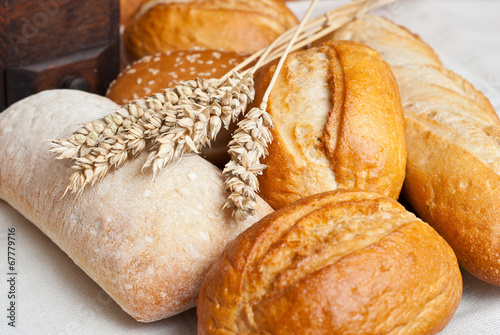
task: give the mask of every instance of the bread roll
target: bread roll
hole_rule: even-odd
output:
[[[294,53],[288,57],[272,90],[266,110],[273,116],[275,124],[272,130],[273,140],[269,147],[269,154],[263,162],[269,166],[259,178],[261,194],[273,208],[277,209],[302,197],[340,188],[372,190],[394,198],[398,198],[404,178],[406,158],[403,113],[397,84],[389,68],[375,51],[359,43],[341,41],[324,44],[320,47]],[[256,95],[255,102],[259,104],[274,72],[274,65],[255,74]]]
[[[461,265],[478,278],[495,285],[500,284],[500,122],[497,115],[488,100],[468,82],[456,74],[444,68],[435,52],[417,36],[386,19],[371,15],[367,15],[338,31],[332,38],[356,40],[368,44],[378,51],[389,64],[397,78],[405,111],[406,137],[408,154],[407,173],[403,193],[419,215],[443,236],[455,251]]]
[[[170,51],[153,55],[146,56],[126,67],[110,85],[105,96],[119,104],[125,104],[132,100],[144,98],[149,96],[154,93],[160,92],[164,89],[173,87],[183,82],[199,78],[207,79],[214,78],[219,78],[226,74],[233,68],[247,58],[250,54],[245,54],[233,52],[209,50],[185,50],[181,51]]]
[[[146,56],[126,67],[110,85],[106,96],[119,104],[125,104],[132,100],[147,97],[155,93],[161,92],[166,88],[174,87],[182,82],[199,78],[209,79],[214,78],[220,78],[245,59],[249,55],[239,53],[222,51],[206,50],[201,51],[188,50],[184,51],[172,51],[152,56]],[[211,148],[203,148],[200,155],[221,169],[229,162],[228,145],[231,139],[231,134],[237,128],[233,123],[228,129],[222,128],[217,137],[211,144]]]
[[[347,191],[335,191],[304,198],[269,215],[243,233],[229,245],[213,264],[203,282],[197,304],[198,334],[402,334],[409,335],[435,334],[445,327],[458,307],[462,290],[462,279],[455,255],[447,243],[428,225],[406,210],[393,199],[371,192]]]
[[[44,139],[66,138],[82,123],[103,117],[117,107],[110,99],[84,92],[68,90],[55,90],[43,92],[25,99],[13,105],[0,114],[0,198],[6,201],[32,222],[66,253],[128,313],[139,321],[154,321],[179,313],[194,306],[201,282],[211,263],[229,241],[271,210],[259,199],[256,215],[243,222],[234,221],[229,210],[221,210],[227,196],[221,171],[197,155],[190,156],[171,164],[153,180],[152,173],[142,172],[141,168],[147,153],[126,163],[123,167],[109,174],[104,180],[86,189],[78,199],[69,193],[63,196],[71,170],[69,160],[54,160],[54,154],[48,151],[52,144]]]
[[[195,48],[212,49],[240,52],[254,52],[268,45],[280,35],[299,22],[294,15],[281,0],[185,0],[181,1],[171,0],[150,0],[145,2],[126,25],[124,35],[124,43],[130,59],[137,60],[144,56],[172,50],[186,50]]]

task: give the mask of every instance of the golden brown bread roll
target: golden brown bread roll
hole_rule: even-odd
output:
[[[434,334],[446,326],[457,308],[461,297],[462,281],[456,258],[451,248],[430,226],[414,216],[393,199],[372,192],[334,191],[302,199],[267,216],[236,238],[213,264],[203,282],[197,304],[199,334],[399,334],[411,335]]]
[[[367,14],[343,28],[332,37],[336,39],[351,39],[368,44],[379,52],[391,67],[398,81],[405,112],[406,136],[408,155],[407,172],[403,193],[419,215],[442,235],[453,248],[461,265],[478,278],[495,285],[500,284],[500,122],[496,113],[487,99],[468,82],[456,74],[444,68],[435,52],[416,35],[386,19]]]
[[[287,30],[297,24],[298,20],[281,0],[187,0],[183,1],[167,0],[149,0],[144,3],[127,24],[124,33],[124,43],[130,60],[136,60],[144,56],[172,50],[186,50],[195,48],[212,49],[240,52],[254,52],[266,46]]]
[[[404,179],[406,158],[403,113],[397,84],[388,66],[376,52],[364,45],[352,42],[339,41],[327,43],[320,47],[294,53],[288,57],[272,90],[266,110],[273,116],[275,124],[272,130],[273,140],[269,147],[269,154],[263,161],[269,166],[259,178],[261,195],[276,209],[306,196],[340,188],[372,190],[394,198],[398,197]],[[256,73],[255,77],[256,97],[255,102],[259,104],[274,72],[275,64]]]
[[[220,78],[250,55],[226,51],[204,50],[184,50],[182,51],[171,51],[160,54],[146,56],[126,67],[110,85],[106,95],[109,98],[119,104],[126,104],[131,100],[140,99],[162,91],[163,89],[173,87],[184,81],[200,78],[208,79],[213,78]],[[215,165],[222,169],[229,160],[228,144],[231,139],[231,133],[236,129],[234,124],[228,129],[222,128],[215,141],[211,143],[211,148],[202,148],[201,155]]]

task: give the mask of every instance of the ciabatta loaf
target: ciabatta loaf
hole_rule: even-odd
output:
[[[408,158],[406,179],[402,192],[420,216],[440,233],[454,249],[461,265],[477,277],[492,284],[500,285],[500,120],[488,100],[468,82],[455,73],[444,68],[435,52],[417,36],[386,19],[367,14],[336,32],[331,38],[353,40],[368,44],[380,53],[390,66],[397,79],[405,112],[406,135]]]
[[[49,139],[65,138],[84,122],[99,119],[119,107],[109,99],[80,91],[54,90],[40,93],[16,103],[0,114],[0,198],[6,201],[32,222],[64,251],[128,313],[139,321],[154,321],[176,314],[194,306],[201,282],[211,263],[227,243],[264,215],[270,212],[269,206],[259,199],[256,215],[242,222],[233,221],[230,210],[221,211],[227,196],[220,170],[198,156],[190,156],[170,165],[153,180],[151,174],[140,170],[147,154],[129,161],[120,169],[110,173],[106,178],[85,190],[78,199],[69,193],[63,196],[71,173],[71,161],[54,159],[54,154],[48,151],[51,146]]]
[[[462,283],[459,267],[452,249],[431,227],[406,210],[393,199],[371,192],[335,191],[304,198],[269,215],[244,232],[227,247],[211,268],[202,285],[197,305],[199,334],[386,334],[417,335],[437,333],[448,323],[458,306],[461,297]]]
[[[327,43],[319,47],[293,53],[287,59],[271,92],[266,110],[273,116],[275,124],[272,130],[273,140],[269,147],[269,154],[263,162],[269,166],[259,178],[261,194],[271,206],[276,209],[306,196],[336,189],[359,189],[375,191],[394,198],[398,197],[404,180],[406,159],[403,112],[397,84],[391,70],[376,51],[360,43],[341,41]],[[258,71],[255,76],[256,100],[258,106],[274,72],[275,64]]]

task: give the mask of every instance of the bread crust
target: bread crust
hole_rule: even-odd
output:
[[[304,198],[267,216],[230,243],[218,259],[213,264],[202,285],[197,305],[199,334],[436,334],[448,323],[458,306],[462,290],[462,279],[456,258],[451,248],[431,227],[406,210],[393,199],[371,192],[347,191],[333,191]]]
[[[255,1],[231,0],[207,0],[193,1],[151,0],[146,1],[126,25],[123,37],[128,56],[132,60],[137,60],[144,56],[172,50],[187,50],[195,48],[212,49],[240,52],[255,52],[268,45],[275,39],[287,30],[297,24],[298,20],[283,2],[279,0],[259,0]]]
[[[269,154],[263,161],[268,167],[259,178],[261,193],[268,203],[276,209],[306,196],[340,188],[373,190],[394,198],[398,198],[404,178],[406,159],[403,112],[396,81],[389,68],[375,51],[359,43],[343,41],[327,43],[319,47],[293,53],[287,58],[269,98],[267,110],[274,118],[275,124],[272,129],[273,141],[269,146]],[[275,64],[258,71],[255,76],[256,96],[256,106],[260,103],[274,72]]]
[[[0,198],[7,202],[33,223],[57,245],[128,313],[137,320],[147,322],[162,319],[179,313],[194,306],[201,283],[212,262],[228,242],[260,218],[272,210],[259,197],[256,215],[240,223],[231,217],[230,211],[222,209],[227,196],[221,171],[205,160],[196,155],[185,157],[180,161],[171,163],[153,179],[152,174],[140,169],[148,153],[128,162],[118,170],[110,172],[104,179],[83,192],[79,198],[69,194],[63,197],[71,172],[71,161],[54,159],[48,139],[66,138],[81,123],[97,119],[119,107],[107,98],[79,91],[65,90],[54,90],[40,93],[16,103],[0,114]]]
[[[497,114],[483,94],[454,72],[445,69],[434,51],[416,35],[386,19],[367,14],[336,32],[331,38],[355,40],[369,45],[379,52],[391,67],[398,81],[405,113],[405,122],[408,157],[406,177],[402,193],[420,216],[440,233],[453,248],[461,265],[476,277],[494,285],[500,285],[500,122]]]

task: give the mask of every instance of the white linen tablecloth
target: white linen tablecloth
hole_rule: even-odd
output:
[[[152,334],[179,335],[196,334],[196,313],[194,309],[165,320],[146,324],[137,322],[120,309],[112,299],[66,256],[60,249],[9,205],[0,200],[0,334],[72,334],[114,334]],[[410,29],[433,47],[442,59],[446,66],[469,80],[489,98],[496,110],[500,112],[500,0],[403,0],[375,11]],[[463,297],[458,310],[449,324],[440,334],[445,335],[500,335],[500,288],[482,282],[464,271]],[[11,291],[8,260],[8,230],[15,227],[15,328],[8,325],[9,320],[9,291]],[[314,15],[333,9],[346,1],[323,1],[315,8]],[[288,2],[292,10],[301,18],[308,5],[308,1]]]

